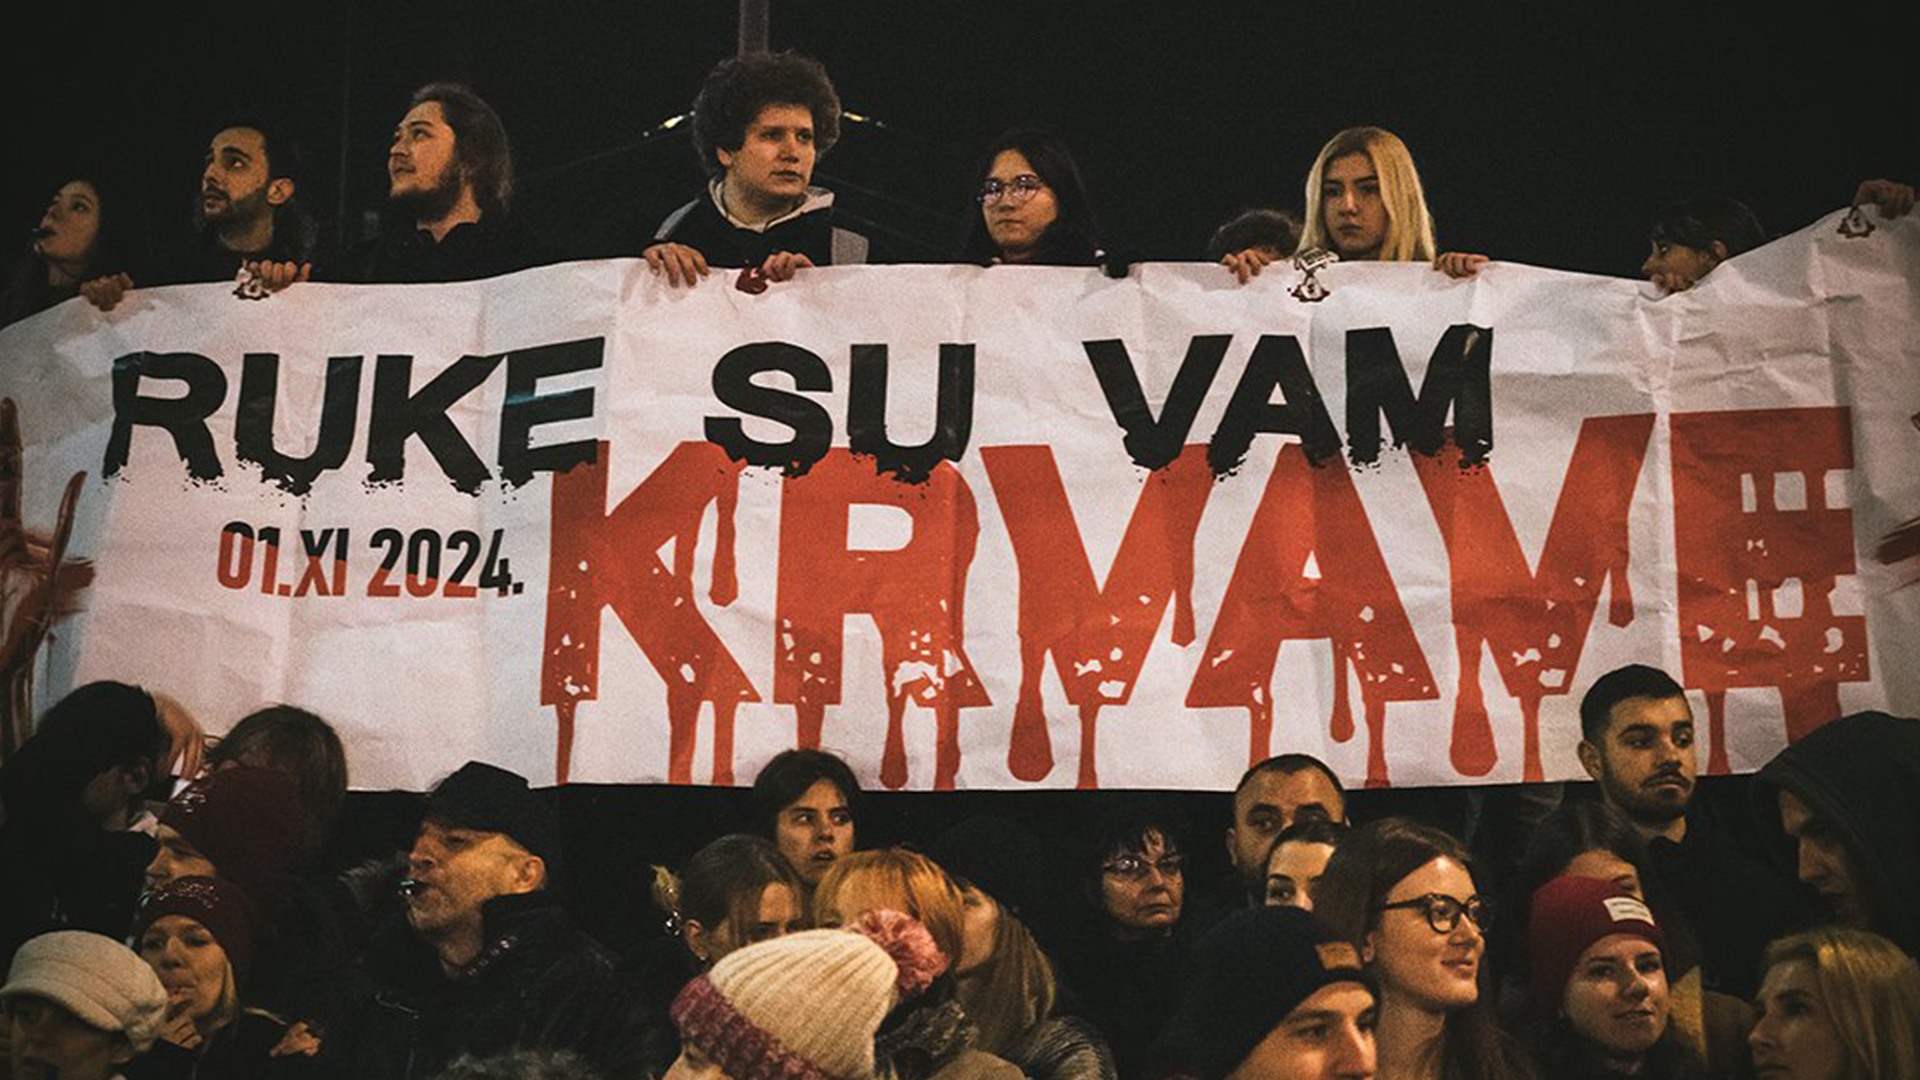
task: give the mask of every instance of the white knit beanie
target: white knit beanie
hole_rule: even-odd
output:
[[[851,928],[806,931],[748,946],[726,955],[707,973],[687,984],[670,1009],[683,1041],[695,1045],[733,1080],[868,1080],[875,1072],[874,1037],[883,1019],[901,999],[920,992],[945,970],[947,961],[924,926],[910,917],[893,911],[867,912]]]
[[[0,988],[0,1000],[31,994],[62,1006],[93,1028],[125,1034],[137,1053],[149,1049],[157,1035],[167,1004],[166,992],[152,968],[131,949],[100,934],[69,930],[44,933],[25,942],[14,955],[6,985]]]

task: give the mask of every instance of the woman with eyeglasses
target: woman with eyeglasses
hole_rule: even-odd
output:
[[[1078,168],[1064,144],[1052,135],[1033,130],[1016,130],[1003,134],[988,147],[974,172],[979,214],[972,220],[961,260],[979,265],[1013,264],[1065,266],[1095,266],[1101,257],[1096,225]]]
[[[1500,1030],[1480,996],[1479,976],[1490,912],[1477,887],[1465,847],[1446,833],[1405,819],[1389,818],[1354,829],[1334,853],[1314,891],[1315,913],[1356,949],[1379,987],[1378,1074],[1379,1080],[1522,1080],[1534,1075],[1522,1050]]]

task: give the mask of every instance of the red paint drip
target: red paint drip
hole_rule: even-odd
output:
[[[1518,698],[1523,720],[1523,781],[1531,783],[1543,782],[1544,778],[1539,725],[1541,701],[1541,695],[1527,695]]]
[[[1450,760],[1456,771],[1467,776],[1483,776],[1490,772],[1497,759],[1493,733],[1480,682],[1480,666],[1484,640],[1456,623],[1456,642],[1459,667],[1450,754]]]
[[[713,784],[723,786],[734,785],[734,727],[737,701],[714,701],[713,705],[714,719]]]
[[[825,716],[825,703],[816,701],[803,700],[795,703],[797,725],[796,734],[796,743],[798,748],[816,750],[820,748]]]
[[[738,478],[744,463],[729,460],[726,467],[730,472],[717,486],[716,497],[717,518],[710,598],[717,606],[730,606],[738,596],[736,561],[736,514],[738,499]],[[730,706],[727,711],[730,718],[733,710]],[[731,774],[730,759],[727,772]]]
[[[1332,709],[1329,722],[1330,735],[1335,741],[1343,743],[1352,740],[1355,730],[1350,697],[1350,665],[1346,643],[1337,640],[1332,643],[1332,670],[1333,686]]]
[[[1708,690],[1705,695],[1708,707],[1710,751],[1706,772],[1710,775],[1725,775],[1731,772],[1730,760],[1726,743],[1725,690]]]
[[[1093,790],[1099,787],[1095,739],[1100,702],[1093,701],[1082,704],[1079,710],[1081,734],[1077,788],[1084,790]]]
[[[1789,743],[1798,742],[1825,724],[1839,717],[1840,709],[1837,683],[1816,681],[1782,688],[1782,702],[1786,732]]]
[[[557,731],[555,776],[557,784],[565,784],[569,781],[570,763],[574,736],[575,704],[574,699],[563,699],[554,703],[556,713]]]
[[[1270,700],[1258,700],[1249,704],[1249,767],[1271,755],[1272,732],[1274,713]]]
[[[1385,788],[1391,786],[1384,745],[1384,731],[1386,703],[1366,696],[1363,689],[1365,700],[1365,719],[1369,735],[1369,743],[1366,788]]]
[[[1008,753],[1008,769],[1017,780],[1035,783],[1050,774],[1054,761],[1041,692],[1041,678],[1044,672],[1046,649],[1044,643],[1023,631],[1021,635],[1021,681],[1016,702]]]

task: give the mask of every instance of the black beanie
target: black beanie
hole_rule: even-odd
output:
[[[1221,1080],[1237,1068],[1284,1018],[1322,987],[1347,981],[1374,990],[1355,949],[1305,911],[1285,906],[1237,910],[1199,940],[1190,958],[1190,976],[1182,1008],[1174,1023],[1175,1052],[1186,1058],[1200,1080]]]
[[[514,773],[482,762],[470,761],[441,781],[428,798],[424,818],[446,827],[501,833],[547,863],[551,873],[559,857],[559,829],[556,815],[547,802],[531,790],[526,779]]]

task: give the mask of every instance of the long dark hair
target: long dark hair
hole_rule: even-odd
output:
[[[1041,237],[1029,265],[1096,266],[1101,246],[1098,229],[1078,166],[1063,142],[1051,134],[1033,129],[1019,129],[1006,132],[989,144],[974,168],[972,192],[977,193],[1000,153],[1013,150],[1025,157],[1040,180],[1052,190],[1058,210],[1057,217]],[[970,223],[961,258],[965,262],[988,266],[1000,253],[987,230],[984,214],[976,203],[970,215]]]
[[[56,192],[67,183],[82,181],[93,187],[98,200],[99,228],[80,281],[126,272],[138,282],[145,275],[148,240],[145,216],[129,186],[111,169],[91,167],[71,169],[59,175],[51,190]],[[16,321],[77,294],[77,287],[58,290],[47,283],[47,260],[29,247],[19,255],[0,290],[0,326]]]
[[[677,877],[656,866],[652,892],[655,903],[669,915],[671,929],[678,935],[687,920],[697,921],[711,933],[730,922],[736,931],[752,924],[757,916],[760,900],[768,885],[786,884],[798,905],[805,892],[803,884],[771,841],[755,835],[729,834],[710,842],[694,854]]]
[[[1650,228],[1650,239],[1657,244],[1678,244],[1710,253],[1717,240],[1725,246],[1726,257],[1731,257],[1764,244],[1769,238],[1754,212],[1741,202],[1725,196],[1705,196],[1669,205],[1657,215]]]
[[[1342,938],[1364,951],[1367,936],[1379,923],[1388,894],[1400,881],[1437,858],[1449,858],[1473,873],[1473,863],[1464,845],[1447,833],[1404,818],[1387,818],[1353,829],[1335,851],[1313,893],[1315,915]],[[1534,1076],[1521,1049],[1498,1026],[1483,993],[1481,1000],[1448,1013],[1440,1051],[1441,1080],[1509,1080]]]

